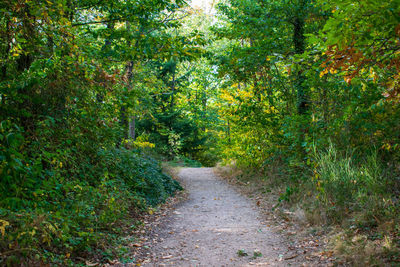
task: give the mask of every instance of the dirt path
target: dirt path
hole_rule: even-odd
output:
[[[290,266],[301,266],[300,262],[290,259],[287,241],[277,233],[269,229],[269,225],[264,222],[258,208],[247,198],[239,194],[228,184],[216,176],[210,168],[183,168],[179,175],[185,185],[189,195],[188,200],[180,205],[164,220],[168,221],[158,231],[159,242],[155,244],[149,244],[151,252],[150,259],[144,262],[142,266]]]

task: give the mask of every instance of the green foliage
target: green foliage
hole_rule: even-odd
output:
[[[254,251],[253,254],[252,258],[255,259],[259,257],[262,257],[262,253],[259,251]]]
[[[169,157],[173,157],[180,154],[188,156],[195,153],[204,142],[204,138],[200,135],[198,126],[190,120],[184,117],[178,111],[168,111],[168,112],[157,114],[151,118],[141,120],[138,124],[138,132],[148,133],[150,141],[156,144],[156,149],[160,151],[163,154]]]
[[[242,249],[237,251],[237,255],[240,257],[248,256],[248,254],[249,253],[245,252],[246,251]]]
[[[131,191],[135,192],[137,196],[145,200],[145,204],[153,206],[162,202],[169,196],[179,189],[180,191],[182,189],[178,183],[178,182],[163,174],[159,163],[150,157],[143,154],[135,154],[128,150],[115,149],[110,151],[101,151],[101,158],[103,158],[103,162],[98,163],[101,169],[106,170],[106,174],[110,177],[122,179]]]
[[[172,161],[169,161],[167,162],[169,166],[174,167],[202,167],[202,164],[199,162],[195,160],[182,156],[177,156],[179,157],[175,157]]]

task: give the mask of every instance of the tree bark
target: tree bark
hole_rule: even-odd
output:
[[[126,67],[127,75],[128,91],[131,91],[133,86],[132,84],[133,72],[133,67],[134,63],[133,61],[129,61]],[[133,139],[134,141],[135,137],[135,115],[131,116],[127,122],[128,132],[128,136],[126,137]]]
[[[295,87],[297,91],[297,97],[298,101],[297,106],[298,110],[298,114],[302,115],[306,113],[309,109],[308,104],[309,101],[308,96],[308,91],[305,87],[304,83],[306,79],[303,73],[302,67],[300,64],[298,71],[296,72],[295,83]],[[295,54],[303,54],[305,51],[305,47],[304,24],[304,18],[299,16],[294,19],[294,24],[293,41],[295,48]]]
[[[1,74],[3,79],[5,79],[7,76],[7,59],[11,48],[10,46],[11,40],[10,35],[11,37],[10,26],[10,20],[9,16],[7,16],[6,23],[6,34],[5,38],[7,43],[5,47],[4,56],[4,63],[1,69]]]
[[[172,76],[171,91],[172,91],[171,96],[170,107],[171,109],[174,105],[174,101],[175,87],[176,71],[176,64],[174,61],[174,65],[172,71]]]
[[[131,116],[129,122],[129,138],[133,140],[135,140],[135,133],[136,127],[135,129],[136,120],[135,116]]]

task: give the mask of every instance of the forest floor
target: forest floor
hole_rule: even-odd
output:
[[[136,260],[143,266],[331,266],[333,261],[326,250],[323,241],[320,241],[318,235],[304,231],[302,227],[276,216],[271,210],[276,203],[265,203],[261,206],[257,199],[251,199],[240,193],[240,187],[231,185],[214,173],[212,168],[181,168],[178,176],[185,189],[186,198],[180,197],[180,201],[174,201],[146,219],[141,241],[133,245],[136,249]]]

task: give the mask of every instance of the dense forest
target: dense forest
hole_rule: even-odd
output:
[[[400,2],[396,0],[379,1],[375,0],[216,0],[208,11],[192,7],[183,0],[48,0],[44,1],[13,0],[0,2],[0,266],[51,264],[66,265],[85,264],[84,259],[93,257],[102,262],[123,257],[127,249],[120,233],[140,223],[141,214],[147,213],[183,187],[162,171],[161,161],[173,161],[198,166],[227,165],[259,180],[271,182],[271,188],[283,189],[278,201],[283,205],[303,206],[311,224],[339,226],[347,231],[350,242],[352,233],[363,233],[364,248],[369,241],[382,243],[381,249],[371,250],[370,257],[383,257],[389,262],[399,262],[400,226]]]

